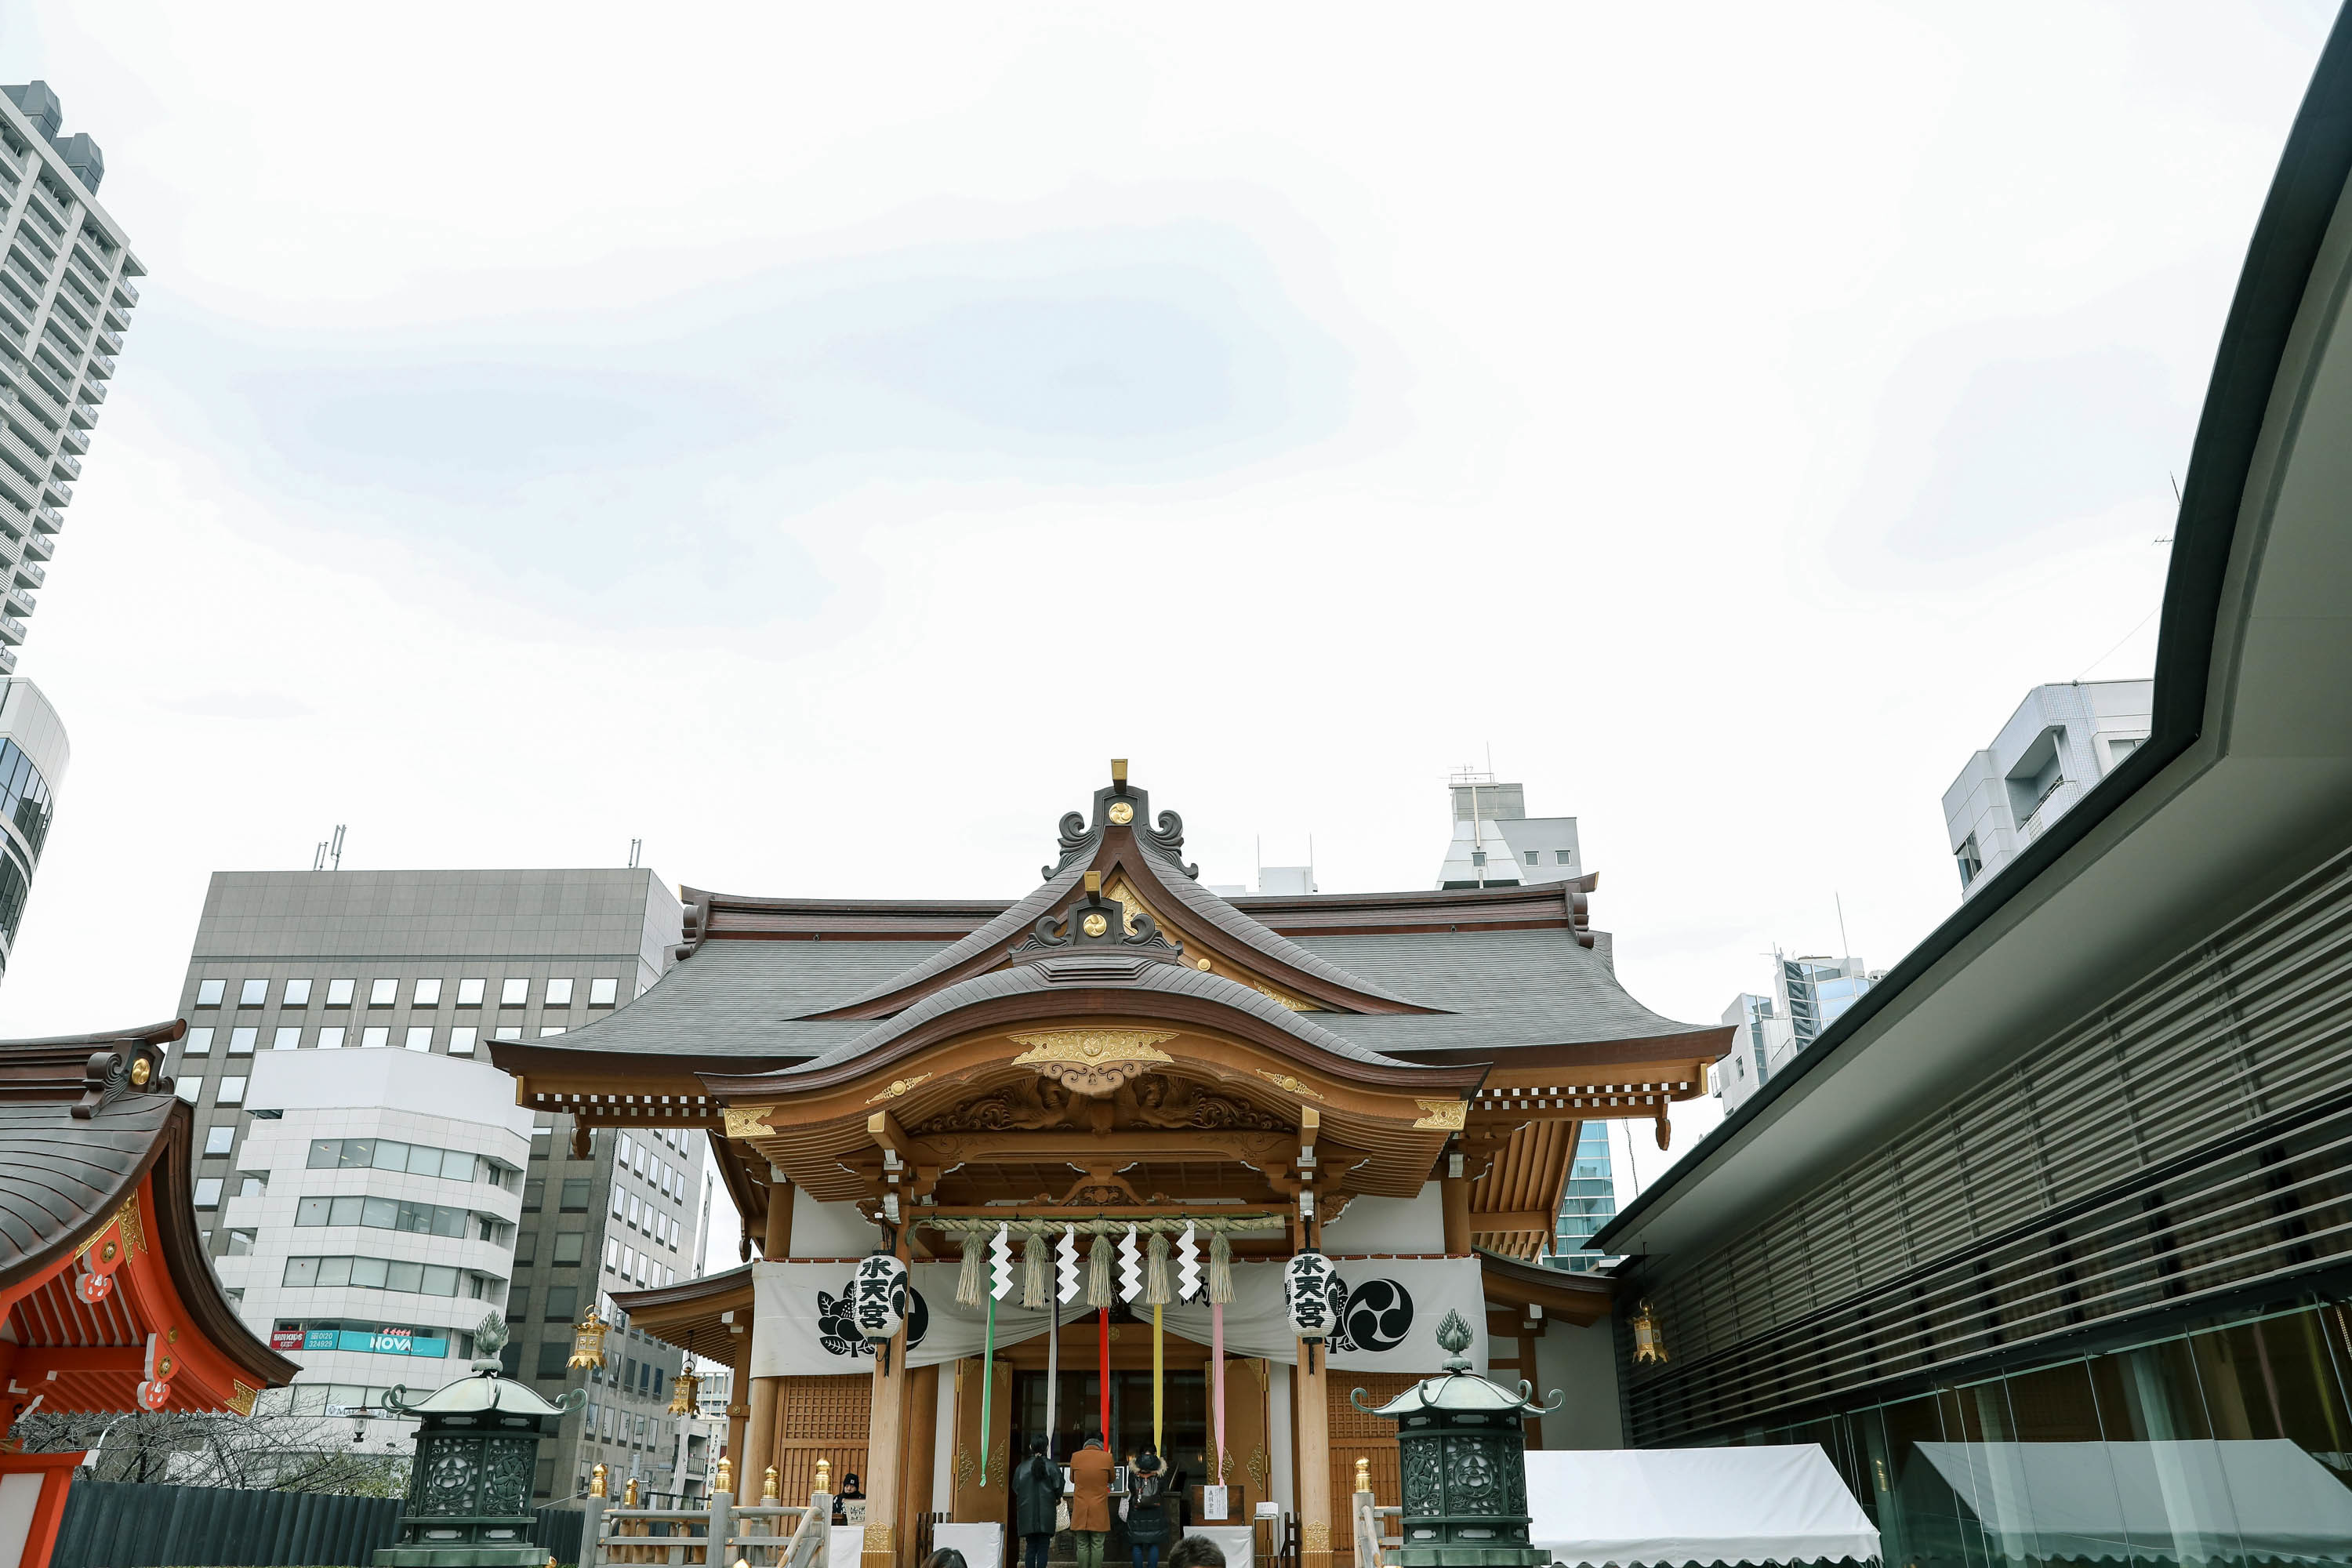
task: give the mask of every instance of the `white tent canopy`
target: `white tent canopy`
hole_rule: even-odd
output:
[[[1880,1554],[1879,1535],[1819,1445],[1681,1449],[1544,1450],[1526,1454],[1533,1544],[1549,1550],[1563,1568],[1673,1568],[1818,1560],[1871,1562]]]
[[[2255,1561],[2336,1564],[2352,1560],[2352,1490],[2291,1440],[1985,1443],[1919,1443],[1917,1447],[2010,1557],[2132,1562],[2160,1558],[2189,1563]]]

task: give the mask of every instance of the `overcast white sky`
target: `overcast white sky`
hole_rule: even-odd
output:
[[[75,1032],[169,1016],[211,870],[298,867],[343,821],[349,867],[620,865],[633,836],[670,882],[772,894],[1018,896],[1114,754],[1185,822],[1209,881],[1315,855],[1326,891],[1426,885],[1444,843],[1448,767],[1491,754],[1538,815],[1575,814],[1624,979],[1664,1013],[1711,1022],[1773,947],[1833,952],[1839,896],[1855,952],[1889,964],[1958,902],[1937,798],[2032,683],[2149,673],[2172,502],[2236,269],[2333,7],[2315,0],[2241,4],[1056,7],[141,5],[16,5],[0,26],[0,79],[46,79],[108,158],[102,197],[151,272],[21,664],[64,711],[75,756],[0,1005],[0,1033]]]

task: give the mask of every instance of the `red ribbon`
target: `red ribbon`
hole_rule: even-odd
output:
[[[1098,1363],[1101,1435],[1106,1451],[1116,1451],[1114,1437],[1110,1428],[1111,1390],[1109,1354],[1109,1311],[1106,1306],[1098,1311]]]

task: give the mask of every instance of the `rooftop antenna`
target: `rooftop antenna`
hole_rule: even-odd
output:
[[[1833,889],[1833,897],[1836,906],[1841,936],[1841,957],[1846,959],[1852,958],[1851,946],[1843,915],[1842,896]]]
[[[627,862],[628,868],[635,868],[639,867],[642,845],[642,837],[633,837],[630,842],[630,847]]]
[[[1308,837],[1308,860],[1307,865],[1308,876],[1307,879],[1308,885],[1307,891],[1311,894],[1318,890],[1314,871],[1315,864],[1314,840],[1311,832]]]
[[[345,825],[338,825],[334,827],[331,840],[320,841],[314,852],[313,870],[340,869],[340,860],[345,830]]]
[[[1255,866],[1255,890],[1263,895],[1263,842],[1261,834],[1254,837],[1254,856]]]

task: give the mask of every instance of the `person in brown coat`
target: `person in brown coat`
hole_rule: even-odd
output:
[[[1071,1527],[1076,1550],[1078,1568],[1100,1568],[1110,1521],[1108,1493],[1115,1461],[1098,1434],[1090,1433],[1082,1447],[1072,1457],[1070,1464],[1074,1490],[1071,1505]]]

